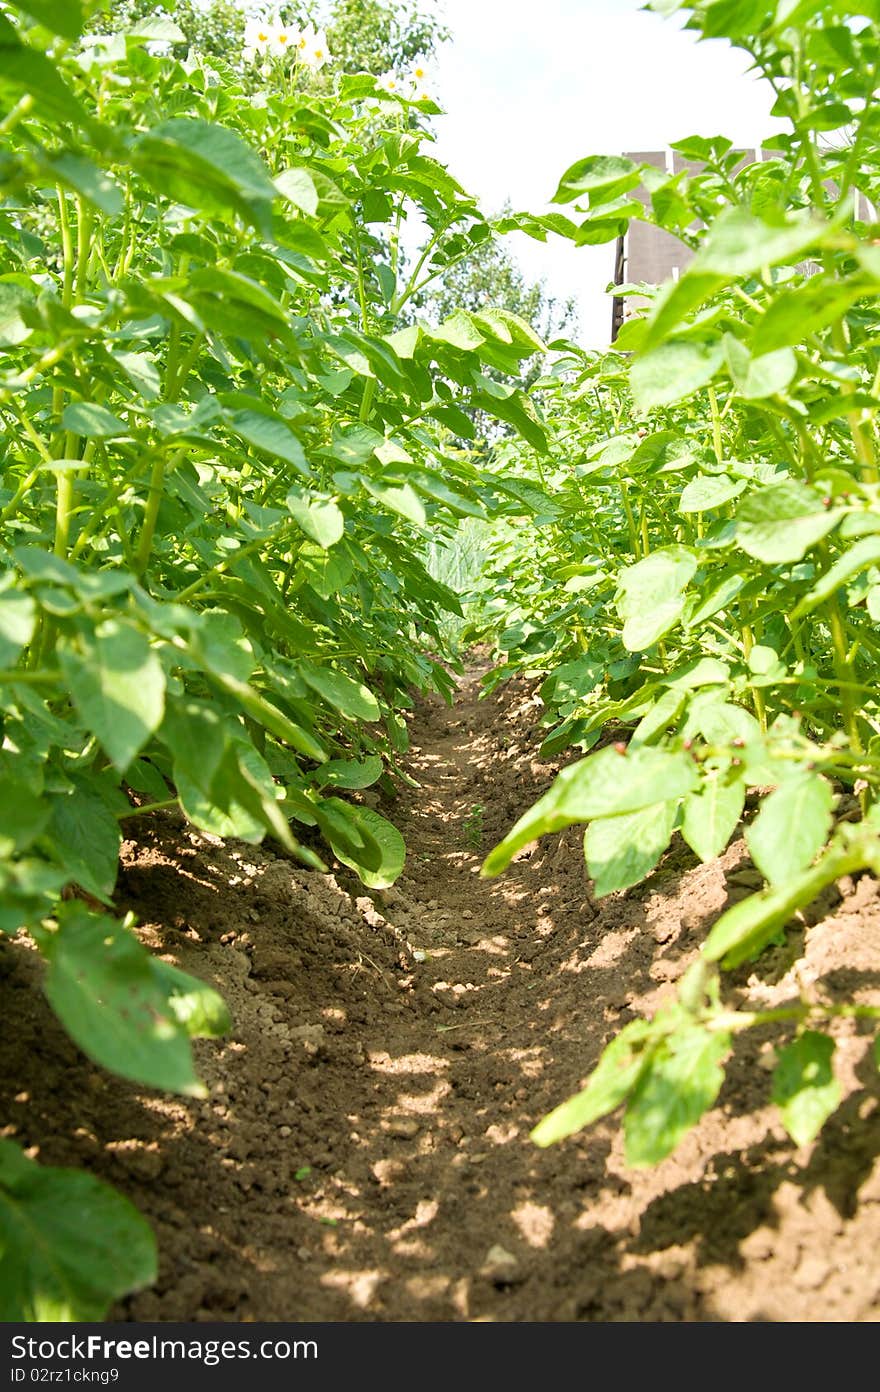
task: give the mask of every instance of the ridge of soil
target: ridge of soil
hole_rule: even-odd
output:
[[[409,774],[419,783],[382,808],[407,837],[408,867],[392,890],[369,893],[344,869],[325,875],[303,869],[270,849],[211,839],[168,813],[129,823],[116,906],[136,911],[143,939],[159,954],[216,985],[231,1006],[233,1034],[195,1047],[210,1097],[195,1102],[137,1087],[97,1070],[66,1037],[39,992],[40,962],[22,938],[0,952],[0,1008],[4,1019],[1,1130],[47,1164],[83,1166],[125,1192],[150,1220],[160,1244],[158,1284],[111,1309],[111,1321],[871,1321],[880,1317],[880,1087],[865,1028],[850,1020],[835,1025],[843,1101],[814,1144],[798,1148],[788,1138],[770,1101],[769,1037],[740,1036],[717,1104],[661,1166],[635,1172],[624,1164],[619,1114],[544,1152],[531,1143],[528,1132],[547,1111],[583,1084],[604,1046],[627,1020],[656,1009],[694,958],[718,912],[759,883],[741,840],[705,867],[678,840],[644,886],[594,901],[576,829],[523,851],[500,879],[480,880],[481,859],[549,783],[559,766],[536,759],[540,697],[520,678],[480,700],[482,667],[465,674],[452,710],[437,698],[421,701],[410,722]],[[734,1001],[776,1005],[808,991],[880,1003],[880,908],[875,880],[847,880],[811,910],[791,942],[730,977]]]

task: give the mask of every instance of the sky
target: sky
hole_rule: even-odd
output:
[[[724,134],[744,148],[755,148],[780,125],[769,116],[773,92],[747,71],[749,59],[724,41],[697,42],[694,34],[683,30],[681,16],[666,18],[644,10],[637,0],[434,0],[453,37],[439,52],[431,74],[444,115],[436,118],[436,154],[490,215],[509,200],[516,211],[545,212],[563,171],[585,155],[659,149],[686,136]],[[545,245],[516,232],[508,238],[508,248],[530,280],[544,279],[547,292],[561,299],[576,297],[580,325],[579,340],[590,348],[607,346],[612,305],[605,291],[613,270],[614,246],[576,248],[555,237]]]

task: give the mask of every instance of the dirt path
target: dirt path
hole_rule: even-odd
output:
[[[679,844],[645,887],[593,903],[575,831],[523,854],[500,880],[479,880],[480,859],[551,779],[554,769],[535,758],[535,689],[520,681],[479,702],[479,672],[471,672],[452,711],[437,700],[421,705],[411,723],[410,774],[419,782],[386,810],[408,839],[408,870],[392,891],[370,895],[346,872],[317,876],[261,848],[218,844],[161,815],[126,845],[118,907],[135,909],[151,946],[220,987],[234,1013],[234,1035],[197,1049],[210,1100],[189,1103],[132,1087],[93,1068],[58,1029],[33,986],[39,965],[23,943],[0,954],[0,1006],[5,1024],[1,1134],[14,1136],[50,1164],[83,1164],[129,1193],[155,1226],[163,1259],[159,1284],[112,1311],[113,1320],[875,1320],[880,1314],[880,1117],[869,1038],[842,1026],[838,1044],[847,1097],[816,1145],[798,1150],[787,1140],[770,1105],[765,1043],[742,1039],[718,1105],[665,1163],[650,1172],[626,1170],[617,1117],[558,1147],[540,1152],[527,1137],[536,1120],[583,1082],[604,1044],[629,1017],[655,1008],[692,959],[713,916],[754,881],[741,842],[704,868]],[[873,880],[843,886],[805,928],[809,953],[798,986],[783,948],[762,959],[760,976],[744,972],[737,986],[756,1000],[777,1002],[802,989],[853,992],[877,1002],[880,913]]]

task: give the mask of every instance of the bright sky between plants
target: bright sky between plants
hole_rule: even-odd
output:
[[[587,149],[613,154],[657,149],[693,133],[723,131],[745,148],[757,145],[780,125],[769,116],[773,93],[747,71],[747,59],[725,42],[698,43],[694,34],[682,31],[680,16],[665,19],[643,10],[639,0],[545,0],[539,7],[521,0],[439,0],[453,38],[437,55],[437,91],[445,114],[437,119],[438,155],[491,212],[508,200],[514,208],[545,211],[563,170]],[[573,294],[578,302],[581,342],[593,348],[607,345],[611,310],[605,290],[612,273],[613,252],[606,246],[574,248],[553,237],[545,245],[516,236],[509,243],[529,278],[546,278],[548,292],[563,300]]]

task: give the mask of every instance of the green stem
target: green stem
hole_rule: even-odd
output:
[[[83,198],[79,197],[77,201],[77,238],[75,296],[78,303],[83,301],[87,287],[87,274],[91,255],[90,239],[92,224],[92,217],[88,206]]]
[[[724,461],[724,454],[720,412],[716,392],[710,385],[708,392],[712,425],[713,446],[717,462],[721,465]]]
[[[880,1019],[880,1007],[874,1006],[844,1003],[837,1005],[814,1002],[803,1002],[797,1005],[778,1007],[770,1010],[745,1012],[739,1011],[723,1011],[705,1016],[701,1022],[709,1031],[738,1032],[758,1026],[787,1021],[804,1022],[811,1019],[817,1020],[839,1018],[869,1019],[874,1020]]]
[[[117,814],[117,820],[124,821],[132,817],[146,815],[156,811],[179,806],[179,800],[176,796],[168,799],[133,807]]]
[[[72,304],[75,267],[74,248],[66,196],[63,189],[58,185],[57,192],[59,211],[59,223],[61,235],[63,260],[62,287],[62,304],[65,309],[70,309]]]
[[[74,505],[75,489],[73,470],[60,470],[57,475],[56,490],[56,512],[55,533],[53,551],[55,556],[66,560],[68,550],[71,518]]]
[[[0,671],[0,686],[12,685],[17,683],[57,685],[62,682],[62,674],[59,670],[41,669],[28,670],[22,669],[8,669]]]
[[[365,380],[361,402],[359,410],[359,422],[366,423],[369,419],[371,414],[376,393],[376,379],[371,377]]]
[[[851,750],[854,754],[863,755],[863,747],[858,726],[858,709],[850,687],[850,668],[845,630],[840,611],[838,596],[835,595],[825,608],[831,633],[834,652],[834,671],[840,685],[845,727],[848,735]]]
[[[762,733],[767,734],[767,720],[766,707],[763,693],[759,688],[751,687],[751,694],[756,717],[759,722]],[[754,646],[754,636],[750,624],[743,622],[741,629],[744,657],[747,663]]]
[[[7,135],[25,117],[30,113],[34,105],[34,98],[31,93],[27,93],[14,105],[0,124],[0,137]]]
[[[134,555],[132,567],[136,578],[140,580],[145,572],[150,559],[157,520],[162,498],[165,476],[169,461],[161,450],[154,459],[151,471],[148,494],[137,547]],[[187,454],[186,448],[177,451],[171,462],[174,466]]]
[[[201,335],[197,335],[181,361],[173,380],[169,384],[166,399],[173,402],[178,399],[192,368],[201,352],[203,340]]]
[[[638,531],[630,500],[627,480],[619,473],[619,482],[621,498],[627,526],[632,553],[636,560],[641,559]]]

